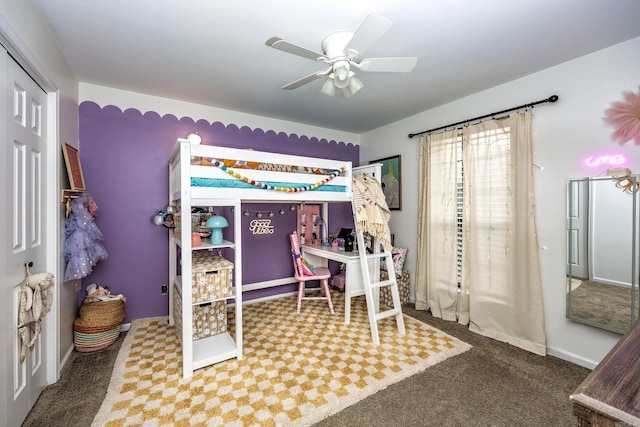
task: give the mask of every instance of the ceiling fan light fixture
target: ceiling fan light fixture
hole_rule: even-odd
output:
[[[349,70],[348,64],[342,65],[344,64],[337,64],[334,68],[333,76],[334,83],[336,87],[341,89],[347,87],[349,84],[351,74]]]
[[[270,47],[311,60],[324,63],[330,65],[327,70],[314,73],[284,86],[283,89],[289,90],[294,89],[320,78],[329,78],[323,83],[322,92],[330,96],[335,96],[335,92],[340,88],[346,97],[354,95],[362,89],[363,85],[350,69],[354,67],[363,72],[409,72],[413,70],[417,61],[417,57],[394,57],[362,58],[362,54],[367,50],[383,35],[391,28],[391,21],[377,14],[369,14],[355,32],[340,31],[329,34],[321,42],[322,52],[314,51],[276,37],[269,38],[266,43]]]
[[[322,87],[321,92],[328,96],[333,97],[335,96],[336,90],[336,86],[335,86],[332,78],[328,78],[325,82]]]
[[[348,87],[347,87],[351,95],[354,95],[362,89],[364,85],[363,84],[355,75],[352,75],[350,79]]]

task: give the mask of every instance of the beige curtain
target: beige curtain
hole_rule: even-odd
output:
[[[451,185],[433,181],[439,178],[433,172],[444,168],[440,163],[444,158],[434,158],[434,149],[440,152],[446,143],[442,138],[426,137],[421,140],[421,184],[421,211],[419,230],[418,255],[419,259],[416,288],[416,308],[423,297],[427,304],[421,304],[420,309],[431,309],[435,317],[451,318],[451,300],[445,300],[441,295],[454,296],[454,290],[442,291],[446,283],[455,283],[454,289],[458,292],[457,309],[458,322],[469,325],[470,330],[509,343],[537,354],[546,355],[544,320],[536,228],[532,168],[531,111],[526,111],[502,120],[492,120],[465,127],[462,132],[462,167],[463,171],[462,254],[460,285],[451,268],[444,261],[444,251],[437,253],[444,235],[451,235],[439,213],[451,196]],[[457,145],[452,134],[445,138],[453,145]],[[455,260],[455,255],[447,248],[450,257]],[[448,271],[449,279],[441,277]]]
[[[419,196],[418,241],[418,261],[416,271],[416,308],[423,310],[431,309],[434,316],[449,320],[456,320],[457,300],[458,296],[456,272],[457,268],[456,253],[457,248],[456,231],[457,155],[456,130],[434,135],[425,136],[420,138],[419,164],[423,165],[419,171]]]

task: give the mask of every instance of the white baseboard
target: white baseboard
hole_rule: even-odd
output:
[[[592,370],[600,363],[599,361],[589,360],[577,355],[568,352],[547,347],[547,354],[558,358],[575,364]]]
[[[68,349],[65,354],[60,363],[59,372],[62,372],[62,370],[68,361],[72,354],[75,348],[75,346],[73,343]]]

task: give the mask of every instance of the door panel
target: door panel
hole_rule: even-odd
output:
[[[41,246],[43,237],[42,236],[42,221],[43,217],[42,206],[43,195],[42,186],[43,181],[42,174],[42,153],[39,151],[31,151],[31,198],[30,220],[31,230],[31,247],[34,248]]]
[[[9,335],[2,342],[10,356],[9,364],[4,366],[10,371],[2,375],[8,379],[2,394],[7,395],[7,425],[20,425],[46,385],[46,365],[44,361],[44,333],[40,334],[32,349],[26,351],[26,358],[20,362],[21,343],[18,331],[18,320],[21,286],[27,274],[26,265],[33,262],[32,273],[45,271],[46,226],[43,209],[44,203],[45,151],[46,137],[44,129],[46,105],[46,95],[25,72],[3,51],[0,61],[6,61],[6,73],[1,81],[5,87],[3,104],[1,109],[6,125],[6,133],[3,137],[2,155],[7,157],[7,167],[4,171],[5,199],[2,203],[10,207],[3,230],[6,236],[12,236],[0,252],[5,263],[6,276],[1,283],[0,312],[9,313]]]
[[[567,274],[573,277],[585,279],[589,279],[588,250],[587,252],[588,208],[588,182],[579,180],[571,180],[568,185],[568,216],[567,220],[568,238]]]
[[[26,246],[25,238],[26,232],[25,220],[24,216],[26,195],[26,186],[25,182],[26,176],[26,146],[18,141],[13,141],[13,163],[12,167],[13,171],[13,213],[12,217],[13,241],[13,254],[19,253],[25,250]]]

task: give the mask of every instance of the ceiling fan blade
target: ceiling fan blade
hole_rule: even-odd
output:
[[[356,64],[356,67],[367,72],[408,72],[412,71],[417,63],[417,57],[390,57],[388,58],[366,58]]]
[[[277,37],[272,37],[266,41],[266,45],[279,50],[316,61],[326,58],[324,54],[316,52],[311,50],[294,44],[290,42],[284,40]]]
[[[352,58],[361,55],[378,40],[381,36],[387,32],[392,25],[391,21],[377,14],[369,14],[354,33],[352,38],[347,44],[344,51],[346,55]]]
[[[292,90],[311,82],[316,80],[327,74],[326,72],[317,72],[306,76],[298,80],[288,84],[281,88],[287,90]]]

